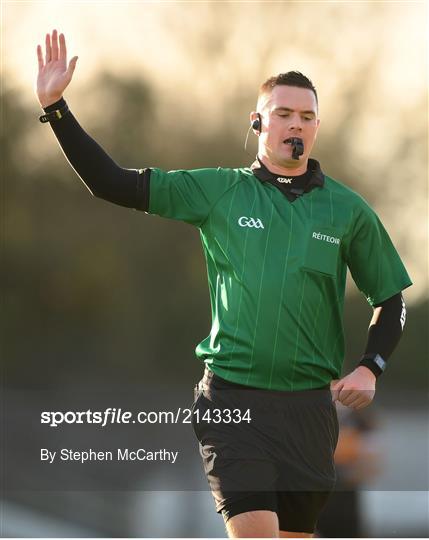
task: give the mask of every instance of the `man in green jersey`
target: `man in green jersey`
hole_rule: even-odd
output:
[[[206,365],[204,376],[195,390],[194,426],[217,511],[222,513],[230,537],[312,537],[318,517],[335,482],[333,456],[338,436],[338,423],[333,400],[357,410],[370,404],[374,396],[376,379],[384,370],[387,360],[399,340],[405,320],[405,308],[401,291],[412,284],[395,248],[376,214],[360,195],[323,173],[319,163],[309,157],[319,129],[317,92],[309,78],[296,71],[271,77],[261,86],[256,109],[250,116],[251,126],[259,139],[257,159],[251,167],[164,171],[158,168],[126,169],[119,167],[79,125],[62,96],[72,77],[78,57],[74,57],[67,67],[65,37],[54,32],[46,37],[46,55],[37,47],[39,70],[36,93],[45,112],[40,121],[49,122],[71,164],[94,195],[119,204],[167,218],[184,221],[198,227],[207,263],[212,316],[211,334],[196,347],[196,354]],[[344,350],[342,317],[347,267],[374,310],[364,354],[353,371],[341,378]],[[231,423],[231,411],[244,411],[240,422]],[[221,421],[212,421],[216,410]]]

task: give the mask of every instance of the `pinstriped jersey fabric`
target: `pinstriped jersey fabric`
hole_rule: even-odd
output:
[[[196,354],[219,376],[229,381],[259,388],[294,391],[322,387],[341,374],[344,351],[344,338],[342,318],[347,266],[354,280],[371,305],[377,304],[411,285],[411,281],[383,225],[362,197],[340,183],[326,176],[324,186],[316,188],[291,202],[272,184],[258,181],[249,168],[237,169],[204,169],[189,171],[164,171],[155,168],[151,171],[149,213],[190,223],[198,227],[206,260],[212,315],[211,333],[197,345]]]

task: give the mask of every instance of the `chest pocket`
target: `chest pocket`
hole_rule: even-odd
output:
[[[337,271],[338,259],[340,251],[342,232],[340,229],[331,227],[313,225],[308,234],[306,244],[304,248],[304,252],[303,269],[320,273],[332,277],[336,277]]]

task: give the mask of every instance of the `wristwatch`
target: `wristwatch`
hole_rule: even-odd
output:
[[[361,365],[366,367],[371,370],[373,374],[377,377],[381,375],[385,371],[387,363],[381,356],[380,354],[376,353],[369,353],[363,355],[359,363]]]
[[[50,112],[40,116],[39,119],[41,123],[52,122],[60,120],[69,110],[68,106],[66,103],[63,107]]]

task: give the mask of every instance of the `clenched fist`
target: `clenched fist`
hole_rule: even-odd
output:
[[[353,372],[341,379],[331,381],[332,402],[337,400],[344,405],[356,410],[362,409],[371,403],[375,395],[376,377],[369,369],[364,366],[358,366]]]

